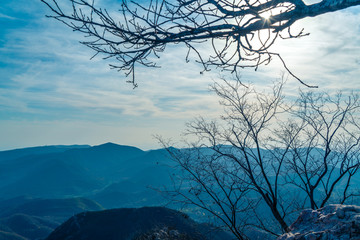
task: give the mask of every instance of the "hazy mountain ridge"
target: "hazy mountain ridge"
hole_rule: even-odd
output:
[[[62,199],[34,199],[27,197],[18,197],[18,198],[6,200],[0,202],[0,240],[11,239],[43,239],[47,236],[59,225],[75,214],[86,211],[96,211],[103,210],[102,206],[95,202],[84,198]]]
[[[87,210],[100,210],[105,209],[99,204],[91,200],[84,198],[53,199],[38,199],[26,198],[24,197],[22,201],[18,199],[18,202],[14,204],[7,204],[6,208],[1,208],[3,202],[0,202],[0,217],[7,217],[18,213],[35,216],[43,217],[50,216],[54,217],[55,216],[59,217],[62,220],[70,215],[81,212]]]
[[[27,238],[25,238],[17,234],[12,232],[8,232],[0,230],[0,239],[5,240],[27,240]]]
[[[37,155],[53,153],[57,153],[66,151],[70,149],[74,149],[89,148],[92,146],[88,145],[54,145],[52,146],[41,146],[25,148],[22,148],[10,150],[0,151],[0,161],[3,160],[9,160],[22,157],[25,156],[33,155]]]
[[[92,199],[102,201],[107,208],[120,207],[140,207],[146,205],[154,205],[159,204],[160,198],[154,191],[147,188],[147,186],[166,182],[168,177],[168,170],[164,166],[168,160],[164,150],[143,151],[135,147],[123,146],[111,143],[107,143],[97,146],[78,145],[70,146],[50,146],[11,150],[0,152],[0,239],[33,239],[44,238],[59,225],[70,217],[77,213],[105,209]],[[20,197],[24,195],[29,197]]]
[[[125,146],[109,143],[91,147],[86,145],[64,146],[50,146],[27,149],[22,149],[0,152],[0,240],[4,239],[27,240],[44,238],[56,227],[75,214],[88,211],[96,211],[111,208],[130,208],[148,206],[159,206],[165,202],[158,193],[146,186],[160,187],[171,183],[169,175],[175,173],[173,169],[169,168],[173,163],[165,149],[145,151],[135,147]],[[137,236],[142,239],[160,234],[166,234],[167,225],[163,228],[151,228]],[[202,214],[198,216],[194,211],[192,216],[201,221]],[[203,148],[204,153],[212,154],[211,150]],[[354,178],[354,184],[360,182],[359,178]],[[21,195],[27,195],[30,197],[17,197]],[[230,150],[230,146],[222,146]],[[15,226],[24,226],[19,228]],[[190,149],[182,149],[186,151]]]
[[[59,198],[77,196],[87,196],[98,193],[103,189],[114,183],[123,182],[130,179],[131,181],[135,180],[146,190],[143,184],[150,185],[156,182],[163,183],[164,179],[168,177],[168,169],[158,163],[168,161],[163,150],[157,150],[146,152],[134,147],[118,145],[111,143],[101,145],[92,147],[72,148],[61,148],[65,151],[54,152],[44,151],[47,153],[35,154],[33,148],[30,155],[22,155],[15,159],[3,158],[0,151],[0,181],[0,195],[3,198],[12,198],[21,195],[29,195],[34,197],[53,198]],[[17,155],[15,151],[26,152],[26,150],[13,150],[12,156]],[[42,152],[43,148],[35,148]],[[48,149],[51,147],[43,147]]]

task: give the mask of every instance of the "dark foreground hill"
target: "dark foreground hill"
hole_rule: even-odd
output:
[[[129,240],[156,239],[152,237],[156,237],[162,236],[166,239],[201,240],[201,239],[224,240],[232,239],[230,234],[222,231],[216,230],[208,225],[200,224],[197,223],[181,212],[162,207],[144,207],[138,209],[132,208],[116,209],[101,211],[80,213],[72,217],[52,232],[46,240],[80,240]]]

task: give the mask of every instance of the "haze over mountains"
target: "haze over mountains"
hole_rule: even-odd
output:
[[[146,206],[159,206],[164,205],[165,201],[159,193],[149,187],[158,188],[171,184],[170,175],[174,170],[169,167],[172,163],[165,149],[143,151],[135,147],[123,146],[111,143],[107,143],[97,146],[80,145],[66,146],[49,146],[19,149],[0,152],[0,240],[27,240],[50,239],[64,239],[65,235],[73,239],[99,239],[99,235],[103,240],[144,238],[162,234],[175,239],[207,239],[214,230],[210,225],[198,224],[182,213],[162,207],[155,207],[139,208]],[[210,239],[231,239],[229,234],[218,230]],[[82,219],[81,228],[74,228],[74,219]],[[101,235],[105,231],[107,235]]]
[[[43,239],[62,223],[75,214],[86,211],[96,211],[118,207],[138,207],[160,205],[164,201],[157,192],[148,188],[148,186],[159,187],[169,182],[169,172],[171,168],[166,167],[171,163],[163,149],[150,151],[143,151],[135,147],[123,146],[111,143],[92,147],[87,145],[61,146],[47,146],[12,150],[0,152],[0,239]]]
[[[62,239],[65,233],[69,233],[75,239],[86,234],[90,234],[91,230],[109,227],[111,233],[108,239],[117,239],[118,234],[122,234],[126,237],[120,239],[138,240],[161,234],[174,234],[173,239],[194,239],[193,231],[212,231],[210,226],[198,225],[193,229],[185,227],[194,224],[191,219],[184,220],[181,213],[160,207],[167,203],[163,197],[154,189],[172,184],[170,176],[178,173],[175,168],[170,167],[174,164],[165,149],[145,151],[135,147],[107,143],[97,146],[82,145],[64,146],[47,146],[12,150],[0,152],[0,240],[26,240],[45,239],[58,227],[50,239]],[[141,219],[137,223],[143,231],[136,234],[128,229],[124,232],[116,223],[113,227],[107,225],[112,225],[109,216],[120,221],[133,221],[137,217]],[[172,233],[166,225],[163,216],[170,216],[182,224],[176,225]],[[79,216],[84,223],[81,228],[73,228],[75,216]],[[192,217],[199,221],[205,220],[193,209],[187,209]],[[254,231],[254,239],[264,239],[264,233]],[[360,182],[360,177],[354,177],[352,186],[356,187]],[[265,214],[270,211],[266,206],[259,205],[259,209]],[[99,226],[95,220],[98,216],[106,224]],[[160,225],[148,225],[147,218],[151,218],[157,216],[151,221]],[[211,150],[204,148],[202,152],[211,154]],[[120,210],[114,208],[132,208],[133,210]],[[133,208],[152,207],[137,211]],[[130,211],[126,219],[124,217],[124,211]],[[218,239],[225,239],[229,236],[224,233],[218,233],[226,235]],[[97,211],[93,214],[83,214],[89,211]],[[294,213],[294,221],[298,214]]]
[[[7,239],[43,239],[47,236],[57,227],[73,215],[85,211],[95,211],[104,210],[104,208],[94,201],[83,198],[57,199],[35,199],[27,197],[19,197],[7,200],[0,201],[0,239],[4,240]]]
[[[0,152],[0,195],[2,199],[6,199],[23,195],[41,198],[57,198],[86,196],[90,198],[99,199],[103,199],[112,194],[126,195],[130,192],[144,192],[149,191],[146,186],[162,184],[168,182],[169,176],[169,168],[164,165],[170,163],[164,150],[143,151],[138,148],[107,143],[102,145],[92,147],[88,146],[63,146],[41,147]]]

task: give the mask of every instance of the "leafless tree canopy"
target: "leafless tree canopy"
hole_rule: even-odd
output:
[[[352,93],[346,95],[342,94],[308,93],[300,92],[299,99],[290,106],[285,104],[282,92],[283,83],[276,84],[270,93],[258,92],[254,89],[245,87],[238,83],[224,81],[224,84],[214,84],[213,89],[220,98],[225,112],[220,120],[207,121],[203,118],[198,118],[188,124],[187,134],[195,136],[196,141],[187,146],[186,150],[167,149],[182,171],[181,186],[169,192],[175,200],[199,207],[217,218],[240,239],[244,239],[245,230],[250,226],[266,231],[274,236],[287,231],[298,211],[307,208],[317,209],[331,203],[347,203],[355,196],[359,196],[359,189],[350,182],[358,172],[360,165],[360,100],[359,95]],[[169,146],[166,142],[162,141],[164,147]]]
[[[160,53],[164,51],[167,44],[185,44],[188,49],[187,60],[191,54],[197,55],[196,60],[203,65],[205,72],[213,66],[236,73],[239,68],[250,67],[256,68],[260,65],[269,63],[274,56],[280,57],[278,53],[271,52],[269,48],[279,37],[286,38],[295,38],[306,35],[303,31],[292,33],[290,28],[297,20],[339,10],[360,4],[360,0],[323,0],[318,3],[307,5],[301,0],[150,0],[146,3],[142,2],[122,0],[118,7],[120,13],[114,14],[95,5],[94,1],[84,0],[69,0],[65,1],[49,0],[40,0],[52,10],[53,17],[61,21],[74,30],[84,33],[90,39],[82,43],[95,50],[96,54],[100,53],[105,58],[116,58],[120,63],[111,67],[124,71],[128,75],[132,75],[130,82],[134,83],[134,69],[137,64],[149,67],[156,67],[156,61]],[[201,49],[205,41],[212,47],[212,53]],[[284,61],[280,58],[287,70]]]

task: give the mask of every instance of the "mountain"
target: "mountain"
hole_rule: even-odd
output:
[[[36,199],[23,197],[14,199],[14,204],[3,204],[3,202],[10,202],[12,199],[6,201],[0,202],[0,216],[1,218],[10,216],[16,214],[22,214],[41,217],[51,216],[52,218],[56,217],[60,219],[61,222],[65,220],[70,216],[80,212],[87,211],[103,210],[104,208],[98,203],[88,199],[84,198],[55,199]]]
[[[167,203],[155,189],[172,184],[170,176],[178,176],[177,168],[172,168],[174,163],[165,149],[145,151],[135,147],[107,143],[97,146],[78,145],[68,146],[50,146],[21,149],[0,152],[0,239],[31,240],[45,237],[55,228],[75,214],[86,211],[96,211],[113,208],[136,208],[146,206],[161,206]],[[147,240],[157,236],[173,239],[197,239],[193,233],[183,232],[180,228],[172,232],[172,227],[165,224],[156,227],[152,225],[136,235],[130,237],[139,240]],[[206,221],[203,212],[192,208],[186,208],[187,212],[198,221]],[[269,239],[265,233],[259,233],[250,228],[252,235],[251,239]],[[266,217],[272,215],[266,204],[260,203],[258,209]],[[360,181],[360,177],[356,176],[350,188],[355,188]],[[205,154],[212,154],[211,150],[205,148],[200,150]],[[181,205],[171,204],[172,208],[178,209]],[[148,224],[134,218],[128,221],[139,221],[143,224]],[[115,225],[104,218],[104,222],[110,225]],[[191,149],[177,149],[181,151],[194,151]],[[289,217],[296,219],[296,212]],[[230,146],[222,146],[226,149],[231,150]],[[103,213],[99,213],[100,219]],[[185,188],[187,183],[183,182]],[[345,183],[340,182],[339,186]],[[126,228],[129,226],[123,223]],[[275,176],[269,176],[270,179]]]
[[[169,169],[165,166],[169,160],[166,155],[164,150],[144,151],[135,147],[125,146],[109,143],[91,147],[81,146],[56,146],[42,147],[27,149],[20,149],[0,152],[0,195],[2,199],[13,198],[22,195],[28,195],[33,197],[48,198],[58,198],[82,196],[90,196],[99,194],[103,191],[107,191],[108,187],[114,184],[122,187],[117,192],[121,194],[143,191],[147,192],[147,185],[159,185],[169,182]],[[128,186],[125,190],[126,184],[121,184],[127,181],[131,181],[134,186]]]
[[[0,202],[0,239],[20,239],[24,240],[35,239],[43,239],[49,235],[53,230],[70,217],[81,212],[88,211],[103,210],[102,206],[95,202],[84,198],[62,199],[34,199],[26,197],[20,197]]]
[[[27,240],[27,239],[21,236],[14,233],[11,233],[3,231],[0,230],[0,239],[3,240]]]
[[[59,225],[40,217],[36,217],[23,214],[14,214],[12,216],[0,219],[1,229],[7,231],[7,235],[16,235],[22,238],[27,239],[38,239],[43,238],[49,235],[49,234]]]
[[[145,188],[146,183],[142,183],[128,180],[123,181],[111,184],[101,191],[93,195],[87,197],[99,203],[106,208],[128,207],[151,206],[160,205],[163,203],[163,199],[161,195],[157,192],[152,189]]]
[[[0,161],[7,160],[9,160],[31,155],[37,155],[53,153],[58,153],[66,151],[70,149],[77,149],[88,148],[91,146],[87,145],[56,145],[54,146],[43,146],[26,148],[10,150],[2,151],[0,151]]]
[[[72,164],[60,159],[52,159],[48,161],[45,161],[40,165],[33,169],[29,170],[29,172],[15,181],[0,189],[2,196],[14,197],[21,195],[28,195],[36,197],[55,198],[60,198],[68,196],[81,196],[86,192],[90,192],[102,186],[101,182],[90,174],[83,168]]]
[[[91,195],[85,196],[98,202],[106,208],[127,207],[136,207],[161,205],[164,200],[160,193],[152,189],[160,188],[164,186],[168,186],[171,182],[170,175],[172,169],[168,167],[173,163],[169,159],[167,153],[163,148],[159,150],[153,150],[145,152],[141,155],[130,160],[121,169],[122,173],[119,173],[119,176],[123,176],[122,180],[112,182],[104,188]]]
[[[232,239],[231,235],[225,232],[217,230],[210,226],[197,223],[184,214],[180,212],[166,208],[160,207],[144,207],[139,209],[131,208],[116,209],[101,211],[80,213],[74,216],[57,228],[45,240],[61,240],[65,239],[72,240],[78,239],[91,240],[121,240],[144,239],[145,235],[150,235],[157,231],[170,230],[179,234],[188,237],[182,239],[193,239],[202,240],[200,239],[223,240]]]

